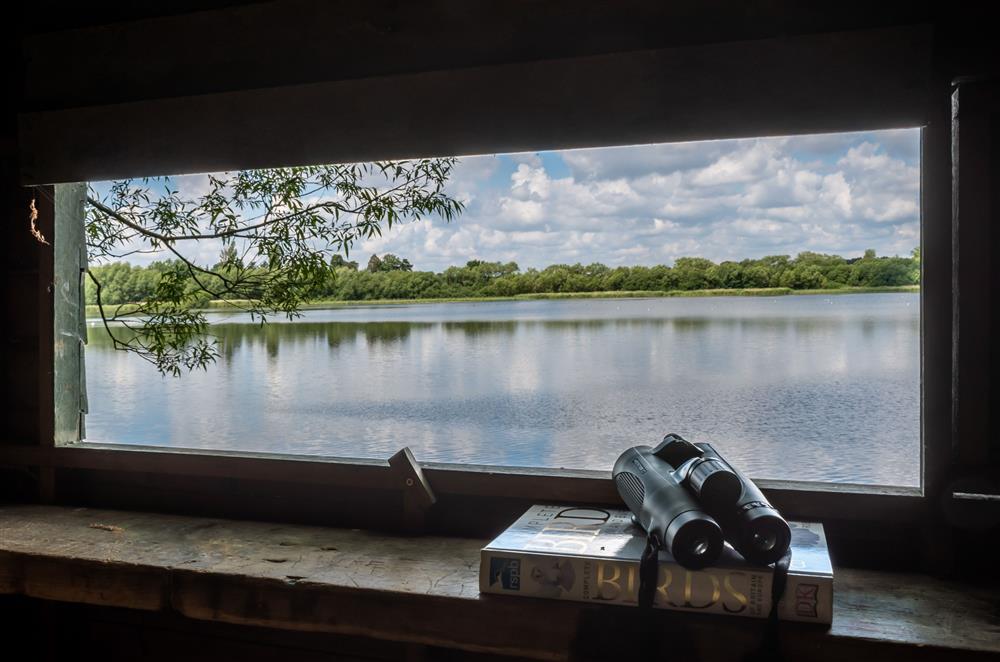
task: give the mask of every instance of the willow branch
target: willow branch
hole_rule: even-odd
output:
[[[122,341],[115,335],[110,326],[108,318],[105,311],[102,299],[102,284],[88,268],[87,272],[88,276],[94,284],[96,289],[96,298],[97,304],[103,325],[116,350],[127,351],[134,347],[127,342]],[[156,361],[151,357],[138,350],[137,354],[146,361],[155,365]],[[140,342],[140,349],[148,351],[148,347],[142,347]]]
[[[332,201],[314,204],[287,215],[275,217],[253,225],[238,227],[223,231],[213,233],[178,235],[166,235],[136,223],[120,213],[108,207],[94,198],[88,196],[87,200],[95,209],[134,230],[148,237],[159,240],[165,244],[176,241],[189,240],[206,240],[228,238],[244,233],[263,228],[307,214],[317,210],[334,208],[343,213],[358,214],[363,207],[358,207],[357,211],[347,209],[338,203]]]

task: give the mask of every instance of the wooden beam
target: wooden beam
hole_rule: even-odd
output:
[[[1000,462],[1000,442],[990,431],[995,429],[993,384],[998,366],[995,338],[997,315],[997,288],[985,284],[996,283],[994,252],[1000,244],[997,228],[1000,218],[1000,80],[962,82],[955,91],[953,98],[952,147],[953,167],[953,252],[956,272],[954,284],[955,310],[955,386],[954,401],[956,462],[968,473],[985,472],[990,461]]]
[[[927,4],[892,0],[875,3],[853,0],[818,5],[786,0],[747,4],[723,0],[706,0],[696,3],[669,3],[640,0],[569,0],[482,2],[459,0],[401,3],[391,0],[270,0],[266,2],[188,2],[187,11],[176,4],[133,3],[110,10],[96,5],[78,10],[60,6],[57,12],[34,6],[41,25],[22,41],[25,103],[32,111],[276,86],[593,55],[606,53],[920,23],[934,17]],[[190,11],[193,4],[210,11]],[[197,48],[178,47],[182,43],[197,44]]]
[[[280,481],[335,485],[343,487],[391,487],[392,475],[387,462],[378,460],[320,458],[307,456],[225,451],[209,451],[160,447],[86,444],[49,449],[22,446],[0,447],[0,464],[50,467],[221,478],[240,478],[253,481]]]
[[[46,506],[7,506],[0,509],[0,591],[45,599],[152,611],[171,610],[189,618],[283,629],[337,633],[551,660],[634,652],[637,612],[630,608],[478,595],[478,552],[486,540],[430,537],[409,538],[362,531]],[[784,623],[779,638],[787,659],[835,659],[863,653],[934,659],[960,659],[962,655],[1000,653],[1000,631],[995,620],[995,597],[987,586],[953,584],[919,576],[836,569],[833,624],[830,631]],[[682,650],[698,659],[731,659],[755,648],[760,642],[763,620],[656,611],[652,616],[663,650]]]
[[[693,46],[408,74],[29,113],[20,115],[21,172],[25,183],[91,181],[133,176],[425,156],[459,155],[608,145],[919,126],[926,121],[927,72],[931,53],[931,30],[919,26]]]
[[[83,439],[85,374],[84,369],[84,346],[86,342],[86,327],[82,278],[86,267],[85,206],[87,184],[78,183],[54,186],[54,232],[48,249],[52,254],[52,296],[59,305],[50,304],[53,322],[52,351],[52,377],[54,422],[52,438],[40,440],[43,446],[75,443]]]
[[[36,274],[37,290],[37,392],[38,414],[37,436],[29,441],[44,447],[53,447],[55,435],[53,411],[55,404],[54,370],[53,366],[54,344],[54,287],[53,283],[54,261],[53,243],[55,232],[55,187],[45,186],[33,190],[21,189],[24,202],[24,213],[26,219],[29,201],[34,204],[38,214],[36,223],[38,230],[48,244],[36,244],[38,270]]]
[[[954,341],[952,322],[955,310],[953,296],[954,263],[952,252],[952,190],[950,80],[939,64],[931,74],[932,103],[928,108],[928,121],[921,134],[920,210],[921,282],[920,313],[921,337],[921,486],[928,504],[928,516],[924,522],[924,561],[927,572],[953,572],[952,529],[942,525],[941,511],[948,481],[954,468],[953,385],[953,363]]]
[[[186,449],[162,447],[85,443],[51,449],[0,445],[0,464],[137,473],[225,478],[247,482],[279,482],[399,490],[399,476],[386,461],[248,452]],[[429,463],[421,466],[422,472],[437,498],[447,496],[517,499],[537,503],[621,504],[608,471],[600,471],[481,466]],[[929,508],[919,489],[876,486],[763,480],[758,482],[769,498],[789,518],[811,520],[886,521],[901,525],[925,520]]]

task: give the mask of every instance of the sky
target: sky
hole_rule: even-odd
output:
[[[872,247],[880,255],[908,255],[919,243],[919,129],[662,144],[460,157],[445,190],[466,204],[464,212],[449,224],[437,217],[395,226],[381,237],[355,244],[350,257],[365,264],[371,254],[393,253],[410,260],[415,269],[437,271],[475,259],[518,263],[521,269],[559,263],[600,262],[610,266],[667,264],[685,256],[706,257],[716,262],[811,251],[855,257]],[[172,178],[183,194],[197,192],[205,180],[204,174]],[[206,262],[215,262],[219,247],[205,244],[196,253]],[[143,264],[156,257],[136,254],[129,261]]]

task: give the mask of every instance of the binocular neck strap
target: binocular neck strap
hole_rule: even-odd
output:
[[[792,553],[790,547],[786,552],[774,565],[771,596],[771,609],[764,630],[764,635],[758,648],[747,654],[744,658],[744,662],[781,662],[785,659],[780,648],[778,605],[785,591]]]
[[[646,546],[640,561],[639,576],[638,604],[640,608],[647,609],[652,607],[658,579],[658,560],[661,543],[655,535],[648,533]]]
[[[778,619],[778,604],[784,594],[787,583],[788,575],[792,553],[790,546],[785,553],[774,565],[774,569],[772,581],[772,594],[771,607],[769,619],[772,623],[776,623]]]
[[[642,608],[649,608],[653,605],[658,577],[658,561],[661,544],[655,535],[648,534],[646,546],[640,560],[639,577],[638,606]],[[778,605],[785,592],[791,558],[791,548],[774,565],[771,592],[771,607],[768,619],[769,630],[776,630],[778,618]]]

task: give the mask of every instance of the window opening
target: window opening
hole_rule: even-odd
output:
[[[219,356],[204,369],[166,378],[136,355],[116,350],[96,314],[94,281],[86,281],[89,344],[86,349],[89,441],[385,459],[407,444],[419,461],[607,470],[624,447],[654,442],[667,431],[714,443],[752,477],[911,486],[920,483],[919,129],[459,157],[443,188],[464,207],[449,223],[434,214],[358,240],[347,255],[337,254],[297,319],[272,316],[264,326],[236,306],[201,300]],[[106,305],[141,303],[174,257],[163,251],[90,261]],[[200,200],[213,189],[209,175],[170,178],[176,199]],[[237,247],[206,239],[192,254],[206,268],[231,258]],[[112,183],[91,183],[94,199],[113,200]],[[163,193],[163,182],[150,182],[149,191]]]

